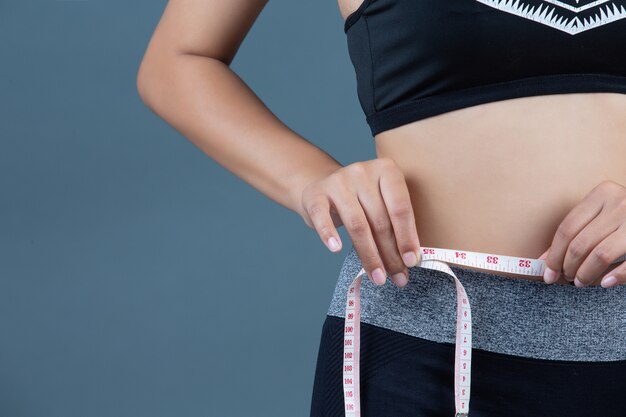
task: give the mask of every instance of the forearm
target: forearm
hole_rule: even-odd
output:
[[[138,89],[145,104],[211,158],[271,199],[296,212],[300,213],[300,191],[307,184],[341,167],[335,159],[291,130],[274,115],[245,83],[222,61],[204,56],[187,54],[178,54],[165,58],[145,57],[138,74]]]

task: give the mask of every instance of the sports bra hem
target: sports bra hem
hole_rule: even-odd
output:
[[[481,85],[420,98],[378,111],[366,116],[366,120],[373,136],[384,131],[415,121],[452,111],[485,103],[523,97],[556,94],[606,92],[613,92],[626,94],[626,77],[602,73],[581,73],[577,74],[555,74],[530,77]]]

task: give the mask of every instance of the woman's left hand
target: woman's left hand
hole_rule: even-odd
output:
[[[544,281],[549,284],[555,282],[561,272],[569,282],[573,280],[577,287],[584,287],[601,278],[601,286],[605,288],[626,283],[626,261],[601,277],[602,273],[618,258],[626,253],[626,187],[609,180],[605,180],[588,193],[582,201],[571,210],[558,227],[546,257],[546,269],[544,275]]]

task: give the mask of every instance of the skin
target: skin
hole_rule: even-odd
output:
[[[563,94],[519,98],[478,105],[417,121],[381,133],[375,137],[377,158],[344,166],[278,120],[254,93],[229,67],[234,55],[268,0],[170,0],[147,48],[137,75],[137,89],[145,104],[218,163],[273,200],[297,213],[331,251],[340,251],[342,244],[337,228],[344,225],[370,279],[383,285],[387,273],[398,287],[406,284],[407,268],[418,264],[421,245],[541,259],[559,275],[556,284],[568,284],[577,275],[585,285],[598,285],[602,277],[611,271],[622,285],[626,280],[626,267],[609,264],[626,251],[626,191],[626,164],[622,163],[626,152],[626,95],[610,93]],[[339,0],[339,12],[344,19],[360,5],[362,0]],[[515,279],[540,279],[544,278],[489,271]]]

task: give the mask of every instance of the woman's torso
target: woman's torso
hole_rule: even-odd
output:
[[[533,258],[537,258],[550,246],[557,227],[567,214],[595,186],[607,179],[626,185],[626,95],[615,93],[572,93],[516,98],[477,105],[416,121],[379,133],[375,138],[377,156],[392,158],[405,175],[411,196],[421,245]],[[338,0],[343,18],[359,6],[362,0]],[[543,278],[493,272],[514,278],[539,280]]]

